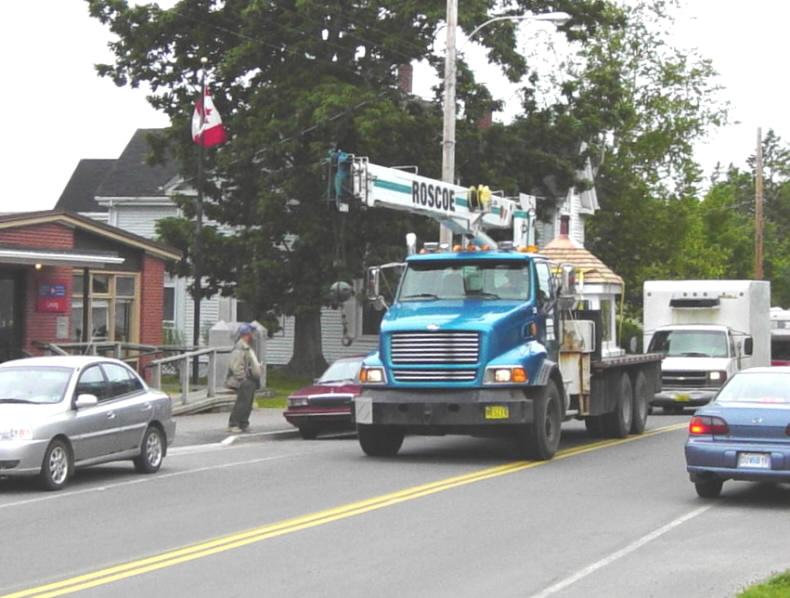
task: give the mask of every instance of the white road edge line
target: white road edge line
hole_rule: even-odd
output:
[[[168,473],[161,473],[143,477],[139,477],[118,483],[92,487],[79,490],[48,494],[44,496],[12,502],[0,504],[0,510],[13,507],[82,495],[95,492],[100,492],[133,485],[148,483],[185,475],[240,466],[249,465],[303,455],[308,453],[294,453],[292,454],[271,456],[260,458],[202,467]]]
[[[604,558],[580,570],[568,577],[531,596],[531,598],[544,598],[561,591],[588,576],[596,571],[605,567],[669,532],[681,525],[711,509],[714,505],[710,504],[698,508],[674,520],[642,537]]]

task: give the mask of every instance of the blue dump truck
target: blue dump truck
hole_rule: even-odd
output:
[[[428,215],[448,227],[460,242],[453,246],[427,242],[418,254],[414,237],[410,234],[406,263],[396,265],[402,272],[389,307],[381,294],[383,267],[369,267],[366,285],[368,299],[385,312],[381,326],[378,350],[364,361],[361,370],[362,393],[353,405],[360,446],[368,456],[396,456],[407,434],[505,436],[511,438],[519,458],[552,459],[560,443],[562,422],[574,418],[584,420],[588,431],[595,436],[621,437],[644,432],[650,399],[660,390],[661,354],[628,354],[617,345],[616,306],[624,282],[598,259],[568,237],[568,219],[562,221],[561,234],[538,253],[533,240],[534,211],[526,203],[496,198],[401,170],[372,165],[365,159],[343,153],[342,179],[333,198],[342,213],[354,199],[367,207],[384,207]],[[512,240],[495,242],[488,233],[491,229],[512,230]]]

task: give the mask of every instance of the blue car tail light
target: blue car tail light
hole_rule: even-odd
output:
[[[694,436],[703,435],[725,435],[729,434],[729,428],[727,422],[721,418],[708,416],[695,416],[691,418],[689,425],[689,433]]]

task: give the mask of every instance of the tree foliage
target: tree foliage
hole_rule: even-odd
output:
[[[433,46],[445,17],[445,0],[181,0],[167,10],[155,4],[130,5],[126,0],[87,0],[91,13],[114,33],[113,62],[96,68],[119,85],[150,85],[150,103],[170,117],[172,125],[167,143],[154,145],[156,156],[175,155],[186,178],[194,180],[197,152],[187,133],[203,57],[207,58],[215,102],[231,132],[230,142],[206,156],[206,215],[214,224],[204,227],[206,294],[233,293],[252,306],[258,317],[273,327],[281,314],[296,316],[296,348],[291,365],[296,371],[314,373],[323,366],[319,315],[332,281],[360,276],[365,265],[401,258],[404,232],[414,229],[433,238],[436,226],[411,216],[373,210],[354,210],[342,217],[323,200],[326,184],[323,158],[333,144],[381,164],[419,164],[421,174],[439,178],[441,149],[441,94],[427,101],[398,91],[396,66],[427,58],[441,77],[442,59]],[[458,23],[467,32],[494,15],[567,11],[573,18],[557,34],[571,49],[571,57],[547,77],[519,51],[513,22],[493,23],[480,38],[491,63],[521,87],[522,110],[513,122],[479,129],[479,117],[500,106],[498,98],[478,83],[461,55],[458,84],[457,174],[462,184],[487,183],[508,193],[533,192],[550,199],[576,183],[575,172],[590,157],[598,170],[597,188],[602,207],[588,234],[593,250],[628,280],[629,298],[636,303],[644,277],[719,273],[727,260],[710,250],[704,236],[709,217],[694,202],[700,174],[690,152],[693,141],[723,118],[711,65],[695,53],[677,50],[667,41],[671,10],[660,0],[625,8],[610,0],[462,0]],[[189,275],[193,208],[190,198],[179,198],[185,218],[160,222],[160,235],[186,252],[178,274]],[[540,90],[553,85],[550,102]]]

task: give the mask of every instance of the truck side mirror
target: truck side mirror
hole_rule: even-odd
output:
[[[366,280],[366,294],[369,301],[376,301],[380,296],[380,285],[381,269],[378,267],[371,267],[367,269]]]
[[[343,281],[339,281],[332,284],[329,291],[329,297],[332,307],[336,309],[351,298],[354,294],[353,287],[349,284]]]
[[[753,353],[753,336],[749,336],[744,339],[743,344],[743,354],[746,356],[751,356]]]

